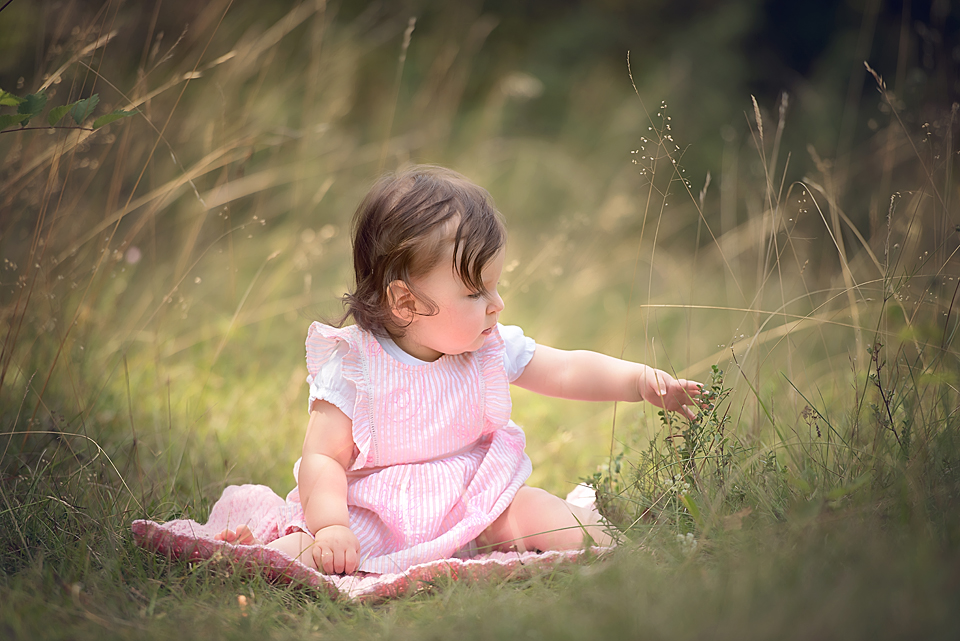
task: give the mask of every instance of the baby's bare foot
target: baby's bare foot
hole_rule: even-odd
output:
[[[220,540],[229,543],[241,545],[254,545],[260,543],[247,525],[239,525],[235,530],[225,529],[214,536],[214,540]]]

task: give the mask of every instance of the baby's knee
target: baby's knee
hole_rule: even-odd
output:
[[[574,549],[583,546],[585,537],[583,525],[571,510],[571,506],[560,498],[540,488],[523,486],[518,492],[510,506],[478,539],[479,545],[501,550],[517,549],[523,551],[529,550]]]
[[[590,545],[608,546],[613,542],[602,526],[600,515],[593,509],[576,506],[546,491],[536,488],[529,488],[523,509],[528,518],[525,534],[542,549],[575,549]]]

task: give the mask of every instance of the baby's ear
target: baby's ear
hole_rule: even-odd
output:
[[[408,284],[398,279],[391,282],[387,289],[388,300],[391,310],[395,316],[405,324],[409,324],[416,317],[416,299]]]

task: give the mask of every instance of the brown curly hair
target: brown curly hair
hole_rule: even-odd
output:
[[[429,272],[447,255],[452,234],[454,271],[466,286],[478,292],[486,292],[482,276],[483,268],[505,247],[506,231],[501,214],[497,211],[488,192],[454,171],[433,165],[416,165],[398,172],[384,175],[374,185],[358,207],[353,223],[354,291],[344,295],[345,314],[340,320],[340,326],[351,317],[362,328],[382,336],[392,332],[402,334],[403,330],[392,313],[388,290],[394,280],[403,281],[419,300],[436,314],[436,306],[417,290],[412,280]],[[455,235],[447,231],[456,222]]]

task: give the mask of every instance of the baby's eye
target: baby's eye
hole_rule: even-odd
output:
[[[475,292],[468,295],[468,297],[472,300],[476,300],[480,299],[483,295],[483,292]]]

